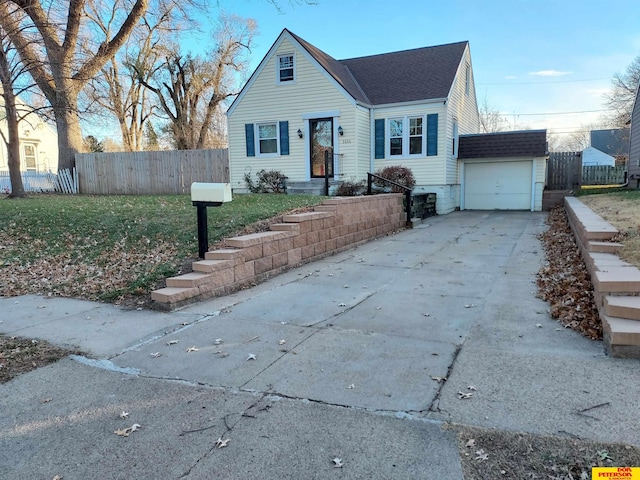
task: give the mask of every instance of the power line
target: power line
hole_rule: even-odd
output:
[[[585,79],[577,80],[568,80],[546,81],[518,82],[508,82],[486,83],[477,83],[476,85],[480,86],[485,85],[540,85],[551,84],[574,83],[586,82],[606,80],[611,80],[611,77],[604,77],[602,78]]]

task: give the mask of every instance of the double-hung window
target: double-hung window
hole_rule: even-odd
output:
[[[258,142],[258,154],[261,155],[277,154],[279,150],[278,145],[278,126],[276,122],[273,123],[257,124]]]
[[[388,136],[389,140],[388,147],[388,152],[390,157],[420,156],[424,155],[425,146],[424,123],[424,116],[407,116],[409,117],[391,118],[388,123],[389,127]]]
[[[294,54],[284,55],[278,56],[278,82],[282,83],[294,80]]]

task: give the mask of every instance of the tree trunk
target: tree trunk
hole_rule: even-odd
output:
[[[70,102],[68,97],[57,105],[53,105],[54,114],[56,122],[58,134],[58,171],[65,169],[72,170],[75,166],[75,154],[82,151],[82,137],[77,107],[76,105],[69,106]]]
[[[19,198],[26,197],[26,195],[22,181],[20,169],[20,150],[19,139],[18,116],[16,105],[16,99],[13,88],[10,66],[4,49],[4,45],[0,45],[0,82],[4,104],[8,133],[7,138],[1,137],[4,139],[8,153],[8,164],[10,176],[11,191],[10,198]]]

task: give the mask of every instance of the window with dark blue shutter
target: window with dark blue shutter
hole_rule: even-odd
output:
[[[427,156],[434,156],[438,154],[437,148],[438,138],[438,114],[428,114],[427,117]]]
[[[245,124],[246,148],[246,153],[248,157],[255,156],[255,147],[254,128],[254,124]]]
[[[375,159],[385,159],[385,119],[375,119]]]
[[[280,155],[289,155],[289,140],[288,121],[279,121],[280,145]]]

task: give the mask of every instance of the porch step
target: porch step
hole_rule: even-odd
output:
[[[607,353],[614,357],[623,357],[640,358],[640,322],[638,321],[615,317],[603,316],[603,342]]]
[[[640,322],[640,296],[613,296],[609,295],[604,298],[605,311],[607,316],[621,318]]]
[[[624,246],[620,243],[614,242],[589,241],[588,246],[589,251],[593,252],[602,253],[609,253],[614,254],[618,253],[620,249]]]

